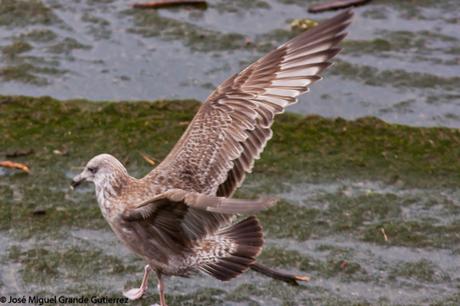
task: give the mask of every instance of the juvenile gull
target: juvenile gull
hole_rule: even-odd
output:
[[[263,246],[262,227],[253,215],[233,224],[233,216],[240,213],[251,214],[274,205],[275,200],[271,198],[262,198],[255,200],[242,200],[231,197],[252,168],[272,134],[271,127],[275,115],[283,112],[286,107],[296,102],[298,96],[308,91],[308,86],[319,79],[321,72],[332,64],[328,61],[339,52],[338,45],[346,35],[344,31],[351,22],[352,12],[346,11],[301,34],[266,55],[242,71],[223,82],[208,98],[199,110],[185,132],[164,161],[143,178],[137,179],[130,176],[124,166],[113,156],[106,154],[98,155],[90,160],[83,171],[73,179],[72,186],[77,187],[83,180],[95,183],[97,200],[103,215],[119,239],[133,251],[144,258],[147,262],[141,286],[123,293],[130,299],[139,299],[148,287],[148,278],[151,271],[156,273],[161,306],[166,306],[163,276],[175,275],[187,277],[196,272],[203,272],[223,281],[232,279],[250,268],[267,276],[292,283],[309,279],[276,271],[255,262]]]

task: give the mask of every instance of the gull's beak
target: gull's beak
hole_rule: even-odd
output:
[[[70,186],[71,185],[72,190],[79,186],[84,180],[81,176],[81,174],[76,176],[72,179]]]

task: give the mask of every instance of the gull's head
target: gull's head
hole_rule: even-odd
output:
[[[116,158],[111,155],[107,154],[101,154],[92,158],[87,164],[81,173],[73,178],[71,184],[72,188],[75,188],[82,183],[86,181],[92,182],[97,186],[103,186],[106,182],[110,182],[118,179],[127,175],[127,171],[123,165]]]

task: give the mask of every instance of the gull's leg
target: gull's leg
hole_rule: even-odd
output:
[[[140,287],[138,288],[133,288],[123,293],[124,296],[131,300],[136,300],[142,297],[148,287],[148,280],[151,269],[149,265],[144,266],[144,274],[142,282]]]
[[[160,306],[167,306],[164,293],[164,284],[163,279],[161,274],[157,272],[158,286],[157,284],[160,298]]]

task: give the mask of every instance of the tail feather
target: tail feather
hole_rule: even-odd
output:
[[[198,269],[220,280],[224,281],[232,279],[250,268],[251,264],[255,262],[255,258],[260,254],[264,242],[262,228],[258,221],[255,217],[251,216],[235,224],[229,226],[220,230],[211,238],[205,239],[200,245],[197,251],[197,256],[202,259],[199,264]]]
[[[306,282],[310,280],[308,276],[295,275],[282,272],[275,270],[255,262],[250,266],[251,269],[264,275],[272,278],[278,280],[283,281],[292,285],[298,286],[299,285],[298,281],[302,281]]]

